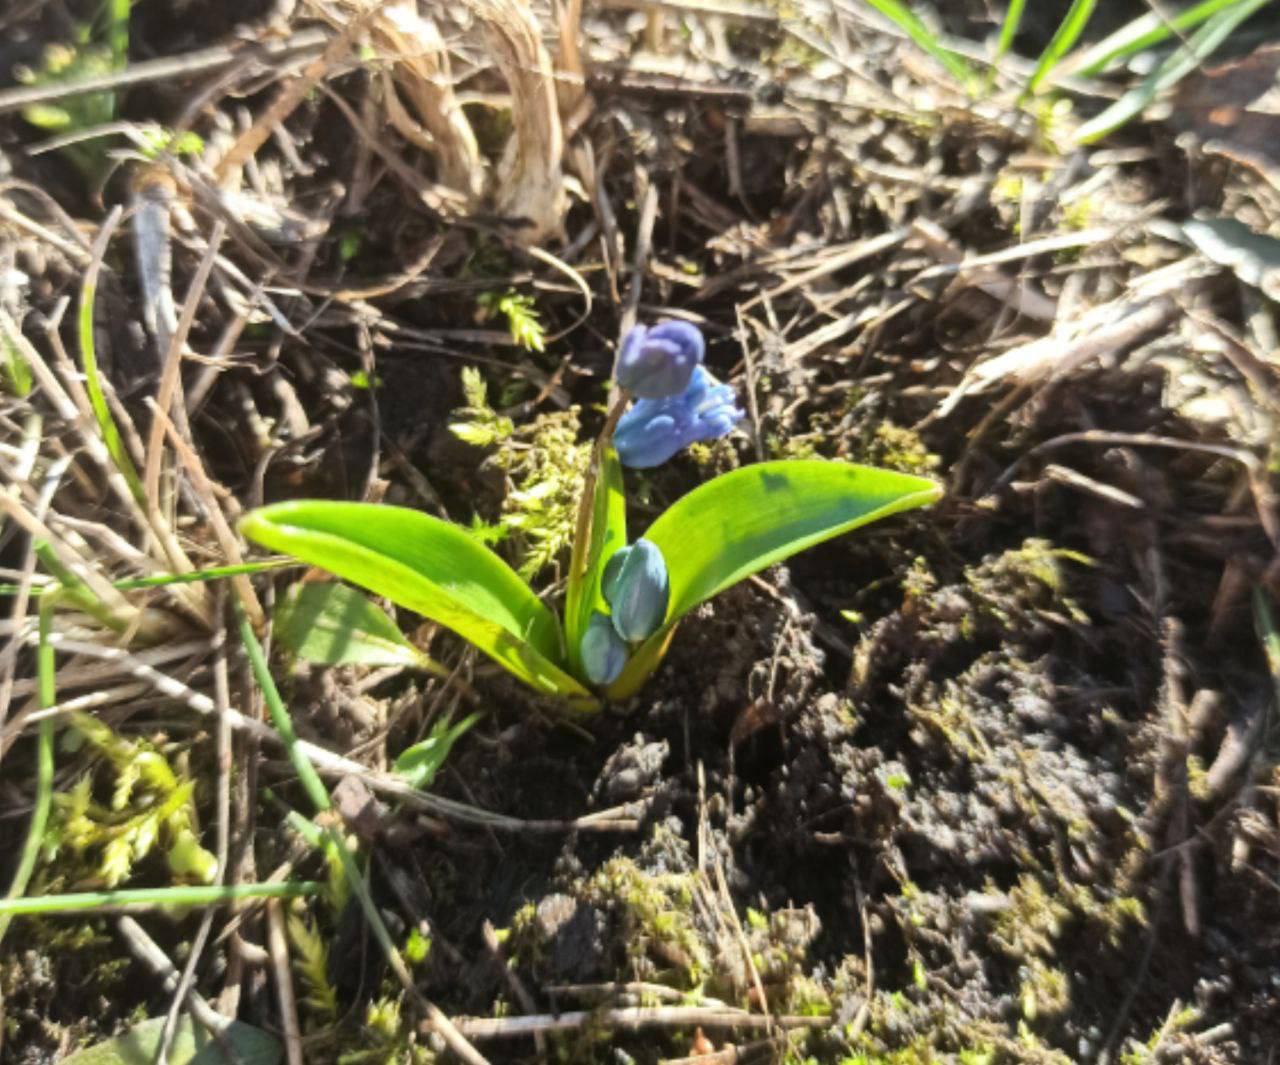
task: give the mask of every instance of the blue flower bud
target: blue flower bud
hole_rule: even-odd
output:
[[[583,668],[589,680],[596,685],[610,684],[621,672],[629,656],[629,648],[623,639],[617,634],[609,617],[596,611],[590,620],[581,642],[580,651]]]
[[[613,441],[622,465],[632,468],[648,468],[660,465],[689,444],[717,438],[731,431],[744,416],[744,412],[735,406],[735,395],[731,388],[718,382],[708,371],[699,365],[694,371],[687,388],[678,396],[658,400],[638,399],[619,421]]]
[[[630,546],[618,550],[609,560],[602,577],[602,593],[612,612],[613,627],[624,640],[635,642],[645,639],[656,631],[665,619],[670,590],[667,568],[660,549],[649,540],[640,539]]]
[[[623,341],[617,364],[617,382],[620,387],[641,398],[658,399],[677,395],[685,390],[696,367],[700,365],[705,353],[705,341],[697,327],[685,322],[668,320],[649,328],[638,325],[630,330]]]

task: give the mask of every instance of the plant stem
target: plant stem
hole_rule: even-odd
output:
[[[290,898],[317,895],[325,889],[323,884],[310,881],[286,881],[230,885],[198,885],[163,888],[130,889],[99,892],[71,893],[0,900],[0,917],[7,918],[14,915],[44,915],[78,912],[105,908],[174,906],[179,907],[205,906],[256,898]]]
[[[631,397],[624,389],[609,412],[593,447],[590,462],[585,476],[580,500],[570,567],[570,581],[581,580],[585,574],[591,543],[595,490],[604,453]]]
[[[12,912],[9,908],[37,901],[22,898],[37,861],[51,806],[54,769],[54,720],[50,718],[40,721],[37,744],[37,787],[30,822],[19,865],[5,899],[0,900],[0,941],[7,930]],[[41,708],[48,708],[56,703],[55,655],[50,636],[58,591],[41,596],[39,607],[39,642],[37,651],[38,703]]]
[[[331,801],[327,791],[313,765],[301,749],[291,719],[275,685],[262,647],[253,631],[242,604],[237,600],[234,605],[241,638],[246,650],[254,676],[261,689],[273,724],[284,744],[289,757],[310,800],[318,812],[331,809]]]

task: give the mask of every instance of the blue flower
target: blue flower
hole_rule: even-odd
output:
[[[660,399],[678,395],[687,388],[695,368],[701,364],[705,353],[705,341],[697,327],[682,321],[668,320],[648,328],[639,324],[630,330],[623,341],[617,364],[617,385],[638,397],[650,399]]]
[[[612,623],[619,636],[632,643],[645,639],[656,631],[665,619],[670,589],[667,567],[660,549],[653,542],[642,538],[614,553],[605,567],[602,582],[602,593],[612,612]]]
[[[639,399],[620,419],[613,440],[622,465],[632,468],[649,468],[659,465],[690,444],[717,438],[731,431],[744,416],[744,412],[735,406],[735,395],[730,387],[720,383],[699,365],[694,371],[687,387],[680,395],[664,399]]]
[[[610,618],[602,613],[595,611],[581,640],[580,651],[583,668],[588,678],[593,684],[604,685],[611,683],[621,672],[629,656],[628,645],[616,631]]]

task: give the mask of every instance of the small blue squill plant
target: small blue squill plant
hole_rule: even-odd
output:
[[[675,502],[633,543],[627,537],[623,468],[652,468],[692,444],[729,434],[743,417],[731,388],[717,381],[703,365],[706,344],[698,328],[681,321],[663,321],[651,327],[637,326],[626,335],[618,355],[615,377],[619,392],[590,456],[571,549],[563,623],[516,572],[469,530],[414,510],[386,505],[305,500],[275,504],[252,511],[240,524],[245,535],[268,549],[289,553],[453,630],[534,690],[564,699],[574,709],[597,710],[601,697],[617,701],[633,695],[662,661],[681,619],[695,607],[745,578],[814,544],[881,518],[937,501],[942,488],[926,478],[837,461],[789,460],[757,463],[710,479]],[[331,660],[356,660],[338,651]],[[330,630],[325,641],[344,638]]]

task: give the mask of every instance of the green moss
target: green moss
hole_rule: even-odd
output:
[[[44,892],[69,883],[99,883],[111,889],[131,877],[135,863],[147,857],[158,845],[164,849],[174,878],[210,883],[216,874],[216,860],[199,844],[194,801],[195,782],[181,757],[173,763],[159,747],[142,739],[125,739],[101,721],[86,714],[70,715],[71,729],[65,735],[62,749],[99,755],[98,764],[80,776],[70,791],[54,793],[51,817],[44,843],[46,863],[56,862],[56,875],[46,873],[40,883]],[[96,792],[110,790],[110,799],[106,806],[96,800]]]
[[[1064,1014],[1070,1007],[1071,1001],[1069,980],[1065,972],[1036,959],[1029,964],[1020,988],[1020,1001],[1024,1018],[1029,1022],[1034,1022],[1041,1017],[1052,1017]]]
[[[875,422],[868,437],[863,440],[861,447],[851,458],[855,461],[921,476],[929,476],[941,466],[941,458],[929,450],[918,433],[911,429],[898,426],[886,419]]]
[[[1032,616],[1087,623],[1089,618],[1065,592],[1064,562],[1087,566],[1095,564],[1089,557],[1071,550],[1054,547],[1048,540],[1029,538],[1018,548],[1006,551],[996,558],[966,569],[964,577],[977,611],[994,619],[1005,629],[1022,629]]]
[[[710,969],[710,955],[693,924],[692,875],[680,873],[655,875],[644,872],[631,858],[618,856],[609,861],[583,884],[581,898],[612,914],[622,924],[617,937],[627,945],[628,958],[637,974],[654,973],[656,958],[675,971],[686,986],[697,986]]]
[[[489,406],[485,382],[479,371],[470,367],[463,369],[462,380],[466,404],[457,412],[462,417],[449,425],[453,434],[475,446],[494,449],[487,462],[503,472],[506,488],[497,525],[477,527],[475,531],[491,541],[510,537],[515,549],[517,570],[529,580],[569,548],[576,525],[578,495],[589,458],[590,444],[579,442],[580,429],[578,408],[538,415],[531,423],[519,427]]]
[[[1010,905],[996,920],[993,935],[994,944],[1014,958],[1028,961],[1036,956],[1051,957],[1056,949],[1054,945],[1071,913],[1071,908],[1048,893],[1039,878],[1029,873],[1021,876],[1018,882],[1008,893]]]

